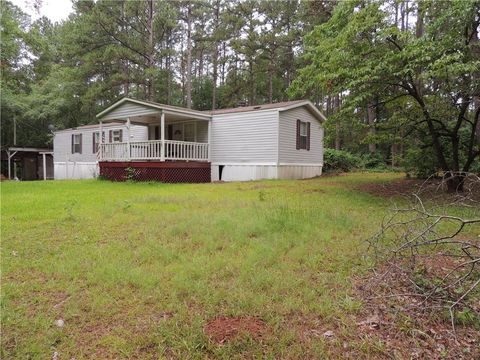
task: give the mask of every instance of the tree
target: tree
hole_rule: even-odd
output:
[[[474,79],[478,77],[480,65],[477,39],[480,19],[480,5],[477,1],[428,2],[410,3],[410,9],[421,4],[423,15],[422,34],[407,26],[404,32],[397,25],[388,2],[355,1],[339,3],[331,19],[326,23],[316,28],[307,38],[306,60],[309,64],[302,69],[291,90],[293,94],[303,93],[319,83],[325,88],[330,85],[337,92],[346,92],[343,107],[352,115],[360,108],[372,105],[371,99],[378,95],[375,107],[384,106],[401,98],[406,98],[418,116],[408,122],[406,132],[415,133],[420,142],[419,146],[431,148],[434,152],[439,169],[450,175],[447,183],[450,191],[461,190],[463,186],[462,172],[468,172],[480,154],[480,149],[475,134],[479,119],[480,107],[474,102],[479,93],[480,83]]]

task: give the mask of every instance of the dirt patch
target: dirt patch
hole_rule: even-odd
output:
[[[368,193],[372,195],[385,198],[398,197],[409,197],[415,193],[424,200],[434,201],[438,204],[451,203],[467,203],[467,197],[469,202],[474,202],[477,207],[480,200],[480,186],[476,186],[475,179],[465,179],[465,191],[457,193],[448,193],[446,187],[446,182],[439,178],[432,178],[427,180],[421,179],[413,179],[405,178],[403,179],[381,183],[371,182],[362,184],[355,187],[355,189]]]
[[[403,179],[385,183],[366,183],[358,186],[357,189],[361,191],[366,192],[372,195],[386,198],[395,197],[407,196],[415,192],[417,192],[424,183],[424,180],[412,179]]]
[[[258,339],[265,335],[267,328],[266,323],[258,317],[245,316],[247,317],[238,316],[236,317],[219,317],[214,319],[205,325],[204,332],[211,341],[218,344],[222,344],[233,339],[242,334],[247,334],[253,338]]]
[[[315,188],[313,189],[306,189],[305,188],[304,193],[325,193],[326,191],[322,189]]]

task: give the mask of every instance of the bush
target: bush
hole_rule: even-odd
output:
[[[437,164],[433,151],[429,149],[411,148],[407,150],[407,151],[403,160],[402,165],[407,173],[407,175],[412,175],[418,178],[427,178],[433,174],[437,173]]]
[[[324,152],[324,170],[328,172],[329,171],[338,171],[347,172],[352,170],[361,165],[361,160],[359,157],[352,154],[346,151],[331,149],[326,148]]]
[[[362,162],[361,166],[366,169],[386,170],[387,166],[384,159],[382,155],[378,153],[374,154],[368,153],[370,154],[366,154],[361,157]]]

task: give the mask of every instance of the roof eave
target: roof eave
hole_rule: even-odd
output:
[[[168,106],[165,106],[161,104],[156,105],[156,104],[149,103],[134,99],[125,97],[113,104],[109,107],[95,116],[99,120],[113,110],[119,106],[126,102],[130,102],[144,106],[150,108],[171,113],[176,113],[198,117],[203,119],[210,120],[212,115],[202,113],[198,111],[185,109],[185,110]]]
[[[305,101],[294,104],[284,107],[278,109],[279,112],[285,111],[304,106],[307,106],[320,122],[324,122],[328,119],[323,115],[323,113],[318,110],[309,100],[305,100]]]

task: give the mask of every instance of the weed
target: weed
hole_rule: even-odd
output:
[[[74,200],[70,201],[65,204],[64,209],[66,213],[66,217],[65,219],[70,221],[74,221],[75,219],[73,212],[78,202],[76,201],[78,200]]]
[[[131,182],[133,182],[137,180],[137,171],[135,168],[131,167],[127,167],[125,170],[126,175],[125,176],[126,181]]]

